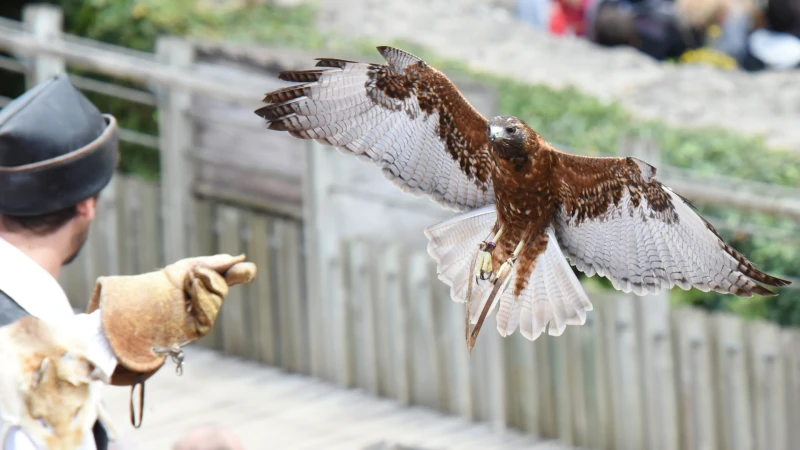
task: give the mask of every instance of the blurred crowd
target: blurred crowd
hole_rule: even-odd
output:
[[[558,35],[572,34],[605,46],[631,46],[659,60],[670,60],[687,63],[702,62],[725,68],[751,71],[766,70],[790,70],[800,68],[800,0],[517,0],[518,16],[532,25]]]

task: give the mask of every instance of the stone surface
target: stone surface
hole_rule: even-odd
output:
[[[630,48],[601,48],[581,39],[548,35],[515,18],[508,1],[463,0],[457,3],[441,0],[328,0],[316,3],[320,10],[318,21],[321,30],[347,36],[383,40],[403,39],[450,58],[464,60],[474,69],[511,76],[519,80],[559,87],[573,86],[603,100],[616,100],[639,117],[660,119],[678,126],[719,126],[733,131],[763,135],[771,146],[800,151],[800,73],[796,71],[759,73],[729,72],[698,66],[678,66],[661,63]]]

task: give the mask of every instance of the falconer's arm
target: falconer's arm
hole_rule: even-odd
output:
[[[251,282],[258,271],[253,263],[245,261],[245,256],[217,255],[182,259],[159,270],[139,275],[100,277],[96,282],[86,313],[76,315],[62,322],[47,323],[30,315],[0,329],[0,418],[0,450],[8,437],[12,450],[33,449],[32,444],[55,450],[62,448],[55,442],[67,443],[70,436],[87,436],[86,432],[99,413],[90,402],[89,385],[96,381],[119,386],[135,386],[143,383],[160,369],[170,356],[180,364],[182,357],[182,347],[203,337],[211,330],[231,286]],[[61,416],[68,413],[69,421]],[[47,441],[57,437],[56,442]]]

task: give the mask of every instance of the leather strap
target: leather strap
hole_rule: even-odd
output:
[[[145,393],[145,382],[144,377],[137,377],[137,379],[131,387],[130,408],[130,417],[132,425],[137,429],[141,426],[143,418],[144,397]],[[135,419],[134,394],[135,389],[137,385],[140,385],[139,406],[139,415],[138,426]]]

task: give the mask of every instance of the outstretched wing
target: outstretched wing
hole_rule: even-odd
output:
[[[756,282],[772,286],[786,286],[789,282],[768,275],[756,269],[750,261],[722,240],[712,225],[696,213],[688,202],[657,180],[655,167],[635,158],[591,158],[556,152],[558,176],[562,183],[560,190],[562,204],[556,219],[556,234],[564,253],[577,268],[589,276],[596,274],[609,278],[615,288],[640,295],[659,292],[663,288],[678,286],[687,290],[693,287],[707,292],[711,290],[746,297],[754,295],[770,296],[775,294]]]
[[[335,59],[318,59],[317,69],[282,72],[279,77],[284,80],[303,83],[265,94],[264,102],[268,104],[255,112],[267,121],[270,129],[286,131],[298,138],[313,139],[380,166],[386,177],[405,191],[418,195],[426,194],[442,205],[459,212],[473,209],[495,202],[489,171],[489,143],[486,131],[488,121],[466,100],[446,76],[413,55],[391,47],[377,47],[388,64],[375,64]]]

